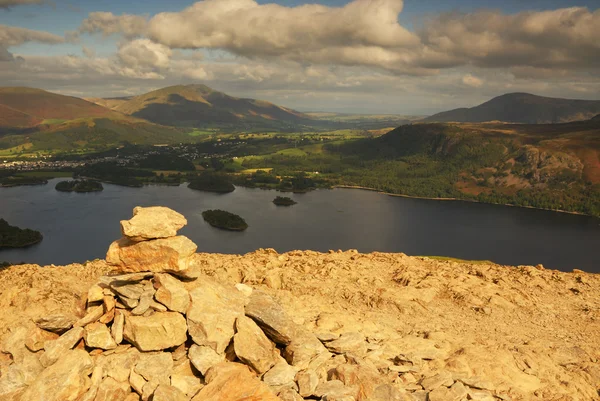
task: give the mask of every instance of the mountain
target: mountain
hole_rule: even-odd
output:
[[[29,128],[44,124],[52,124],[59,120],[70,120],[80,118],[124,118],[121,114],[93,103],[74,97],[61,95],[34,88],[19,87],[0,88],[0,131]]]
[[[192,138],[178,129],[159,125],[112,110],[79,98],[61,95],[34,88],[11,87],[9,88],[0,88],[0,149],[13,154],[19,154],[25,149],[31,152],[42,150],[93,150],[104,149],[128,143],[149,144],[157,144],[191,142]]]
[[[216,91],[204,85],[178,85],[164,88],[131,98],[103,99],[103,103],[122,113],[163,125],[185,127],[205,127],[229,125],[234,125],[239,128],[249,128],[261,126],[272,127],[308,123],[312,121],[310,117],[299,112],[264,101],[258,100],[233,97],[221,92]]]
[[[540,124],[568,122],[590,119],[600,113],[600,101],[592,100],[579,100],[543,97],[525,93],[511,93],[494,98],[487,102],[472,108],[461,108],[436,114],[424,119],[425,122],[480,122],[499,121],[513,123]]]

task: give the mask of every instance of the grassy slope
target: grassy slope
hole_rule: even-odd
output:
[[[63,123],[54,125],[46,130],[27,135],[13,135],[0,138],[0,149],[13,148],[18,151],[22,145],[26,145],[26,152],[47,151],[74,151],[99,150],[117,147],[126,143],[139,144],[169,144],[185,142],[191,142],[195,139],[172,127],[166,127],[142,121],[128,120],[118,120],[106,118],[86,118],[67,121]]]
[[[21,119],[13,119],[4,121],[0,120],[0,124],[7,128],[16,127],[31,127],[40,123],[47,119],[54,120],[58,119],[63,120],[69,120],[86,117],[121,118],[125,118],[121,114],[116,112],[78,98],[51,93],[39,89],[18,87],[11,87],[7,88],[0,88],[0,106],[2,106],[3,116],[5,111],[9,109],[13,110],[15,114],[20,113],[22,117]]]

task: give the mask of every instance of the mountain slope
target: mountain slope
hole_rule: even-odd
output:
[[[310,117],[301,113],[260,100],[236,98],[214,90],[204,85],[180,85],[165,88],[134,97],[113,107],[117,111],[163,125],[193,127],[203,127],[215,125],[234,124],[242,127],[261,125],[274,126],[282,124],[299,124],[311,121]]]
[[[500,121],[514,123],[541,124],[577,121],[589,119],[600,113],[600,101],[590,100],[579,100],[543,97],[525,93],[511,93],[494,98],[487,102],[472,108],[461,108],[436,114],[423,120],[427,122],[477,122]]]
[[[116,118],[124,118],[121,114],[98,105],[75,97],[61,95],[34,88],[18,87],[0,88],[0,130],[6,130],[12,128],[29,128],[41,124],[46,120],[68,120],[91,117]]]

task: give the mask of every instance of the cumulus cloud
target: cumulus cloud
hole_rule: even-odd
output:
[[[48,32],[32,30],[23,28],[4,25],[0,25],[0,45],[7,47],[20,45],[24,43],[32,41],[49,44],[65,43],[65,38]]]
[[[121,34],[126,37],[131,38],[145,34],[147,22],[147,18],[143,16],[126,14],[118,16],[110,12],[92,12],[82,23],[78,29],[78,33],[101,33],[106,36],[114,34]]]
[[[452,13],[441,15],[426,23],[420,33],[424,47],[422,61],[435,60],[446,62],[447,66],[472,65],[490,68],[525,66],[539,68],[586,68],[600,65],[600,9],[593,12],[581,7],[568,8],[539,12],[527,11],[508,16],[494,11],[483,11],[467,14]]]
[[[136,39],[121,46],[118,51],[117,55],[123,64],[129,67],[136,68],[154,68],[163,69],[168,67],[169,65],[172,52],[170,48],[163,45],[151,41],[147,39]]]
[[[21,5],[34,4],[39,4],[46,3],[46,0],[0,0],[0,9],[8,9],[17,6]]]
[[[509,15],[496,11],[480,11],[472,13],[448,13],[431,18],[414,34],[399,24],[398,18],[403,8],[403,0],[355,0],[341,7],[331,7],[315,4],[288,7],[276,4],[260,4],[253,0],[202,0],[179,12],[160,13],[150,19],[137,15],[115,15],[111,13],[91,13],[81,26],[79,32],[110,34],[119,33],[129,38],[145,37],[173,49],[220,49],[252,59],[285,59],[301,63],[364,66],[384,69],[396,74],[423,75],[437,74],[442,69],[470,66],[489,68],[531,67],[538,68],[586,68],[600,65],[600,10],[592,12],[583,6],[538,12],[530,11]]]

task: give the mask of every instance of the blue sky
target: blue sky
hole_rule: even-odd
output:
[[[296,108],[357,112],[384,112],[406,114],[426,114],[456,106],[471,106],[505,92],[522,91],[557,97],[597,98],[600,91],[600,10],[600,0],[530,0],[405,0],[402,12],[398,14],[400,0],[325,0],[317,3],[328,8],[325,31],[299,22],[290,34],[288,27],[302,18],[305,13],[295,11],[294,7],[311,3],[299,0],[277,1],[284,11],[278,15],[281,25],[260,27],[246,35],[242,27],[271,20],[272,9],[262,6],[273,2],[259,0],[252,7],[252,21],[233,13],[230,18],[241,18],[240,22],[209,28],[210,21],[204,18],[218,12],[218,1],[150,0],[86,0],[80,1],[54,0],[43,4],[22,4],[0,11],[0,29],[24,28],[69,38],[62,43],[28,37],[3,43],[0,30],[0,85],[28,85],[79,96],[115,96],[138,93],[172,84],[201,82],[235,95],[258,97]],[[98,11],[110,12],[117,23],[124,14],[138,16],[147,27],[129,35],[124,31],[103,35],[107,27],[101,23],[94,32],[81,30],[82,22]],[[335,24],[344,14],[347,10],[356,22],[356,31]],[[365,16],[352,5],[376,4],[384,10],[378,14],[371,10]],[[205,4],[203,11],[196,14],[181,12],[192,4]],[[162,11],[174,13],[164,24],[151,18]],[[9,63],[3,62],[3,47],[15,59]],[[219,0],[247,4],[252,0]],[[574,13],[566,8],[582,7]],[[77,39],[68,36],[79,30]],[[311,38],[305,43],[299,37]],[[434,23],[425,27],[423,21]]]

